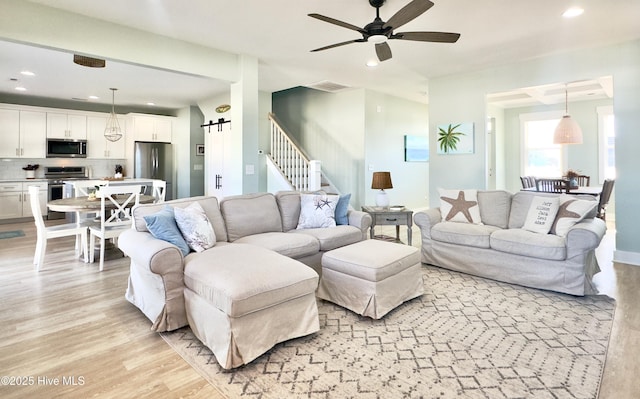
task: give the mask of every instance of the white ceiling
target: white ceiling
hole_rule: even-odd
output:
[[[259,61],[259,89],[269,92],[326,81],[357,88],[367,88],[427,103],[428,80],[433,77],[488,68],[574,49],[597,47],[640,38],[640,0],[489,0],[433,0],[435,6],[397,31],[440,31],[461,33],[461,39],[454,44],[389,41],[394,57],[375,68],[366,68],[365,63],[376,56],[372,43],[358,43],[314,53],[309,50],[330,44],[358,38],[359,33],[307,17],[308,13],[318,13],[360,26],[372,22],[376,12],[366,0],[188,0],[29,0],[36,3],[234,53],[254,55]],[[210,79],[109,61],[106,68],[97,70],[75,66],[69,53],[0,41],[0,92],[16,94],[15,87],[19,83],[29,90],[21,94],[66,99],[85,99],[90,95],[101,96],[98,102],[111,103],[110,87],[117,87],[116,104],[143,105],[150,101],[163,108],[180,108],[228,91],[228,84]],[[535,100],[563,102],[564,82],[548,82],[561,86],[544,88],[530,88],[512,93],[495,95],[504,107],[526,105],[522,93]],[[386,20],[410,0],[389,0],[381,9],[381,19]],[[570,20],[560,17],[563,11],[574,4],[586,9],[582,16]],[[598,95],[606,95],[610,88],[610,81],[593,77]],[[25,77],[18,74],[23,68],[36,72],[36,77]],[[552,92],[554,100],[544,99],[541,93]]]

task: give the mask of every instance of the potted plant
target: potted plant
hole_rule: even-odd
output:
[[[459,124],[452,126],[450,123],[446,131],[442,128],[439,128],[439,135],[438,140],[440,148],[444,153],[448,153],[457,149],[457,145],[460,140],[459,136],[463,136],[464,133],[454,131],[461,125]]]
[[[22,168],[22,169],[26,171],[26,178],[29,179],[34,179],[35,177],[35,171],[39,168],[39,164],[28,164],[28,165]]]
[[[119,179],[123,177],[123,169],[122,165],[118,164],[116,164],[115,167],[115,173],[114,177],[117,179]]]
[[[569,187],[573,188],[577,188],[578,186],[577,178],[580,174],[579,171],[575,171],[571,169],[570,169],[566,172],[565,176],[569,181]]]

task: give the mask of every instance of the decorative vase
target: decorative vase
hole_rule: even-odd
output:
[[[578,183],[576,178],[574,177],[573,177],[569,179],[569,187],[572,188],[578,188]]]
[[[35,170],[26,170],[26,178],[29,179],[35,179]]]

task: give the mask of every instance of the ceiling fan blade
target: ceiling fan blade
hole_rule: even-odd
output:
[[[408,4],[397,12],[383,25],[383,29],[391,28],[396,29],[409,22],[422,14],[432,7],[434,3],[428,0],[414,0]]]
[[[353,43],[363,42],[367,41],[363,39],[354,39],[356,40],[352,40],[338,43],[330,45],[315,49],[311,50],[311,52],[316,52],[325,50],[345,45]]]
[[[392,58],[392,53],[388,43],[384,42],[385,43],[377,43],[375,46],[376,53],[378,57],[378,58],[381,62],[389,59]]]
[[[459,39],[460,35],[459,33],[439,32],[404,32],[402,33],[398,33],[391,36],[390,39],[396,39],[417,41],[432,42],[451,43],[455,43]]]
[[[339,26],[356,31],[362,34],[367,34],[367,32],[360,27],[326,16],[315,13],[308,14],[310,17]]]

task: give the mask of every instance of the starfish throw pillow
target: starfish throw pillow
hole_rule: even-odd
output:
[[[584,219],[598,205],[598,202],[594,200],[583,200],[564,194],[559,197],[560,206],[554,222],[551,229],[551,233],[560,236],[566,236],[570,228]]]
[[[301,194],[301,209],[297,229],[306,229],[317,228],[336,227],[335,212],[339,197],[338,195],[305,194]]]
[[[473,189],[463,190],[454,190],[438,189],[440,200],[440,209],[442,217],[442,221],[460,222],[462,223],[481,224],[481,220],[477,197],[477,190]]]

